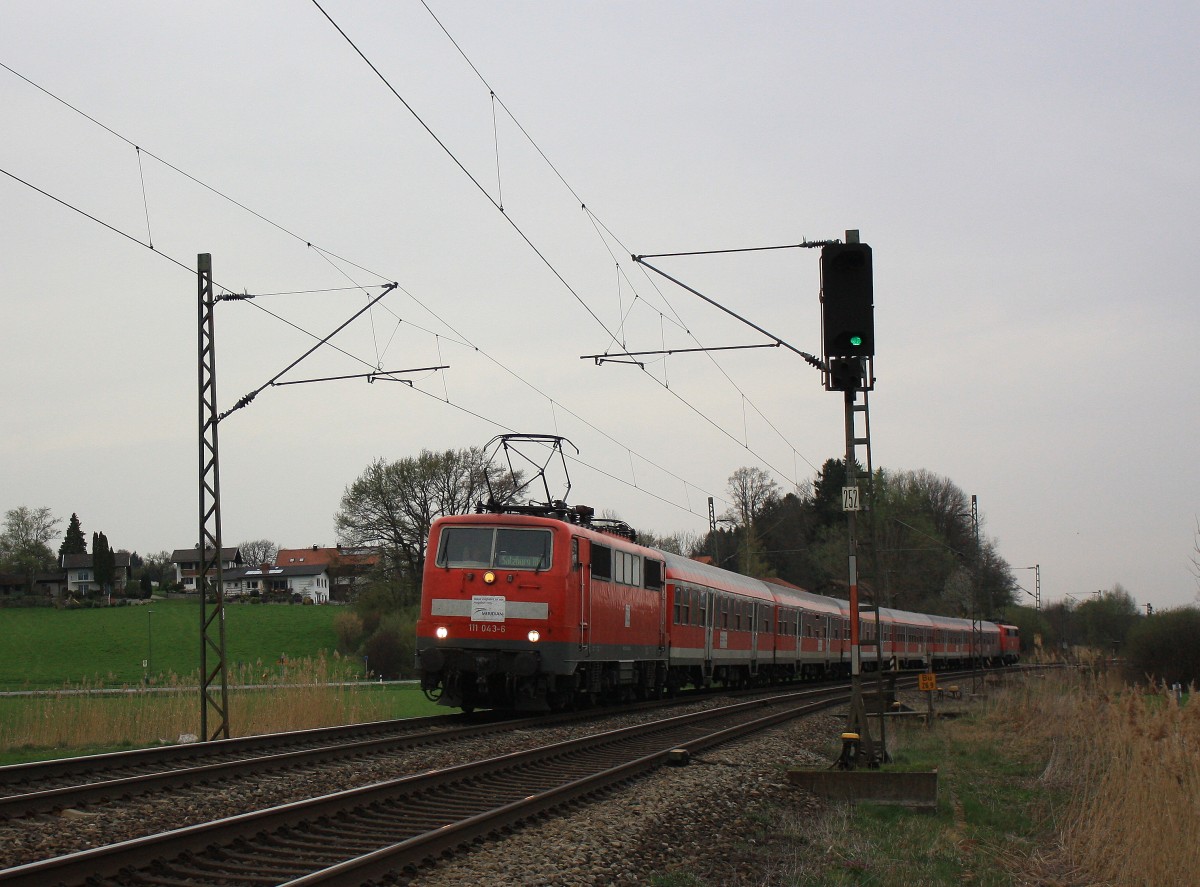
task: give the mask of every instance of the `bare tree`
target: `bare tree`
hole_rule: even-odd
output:
[[[734,506],[728,516],[735,522],[740,548],[740,569],[744,575],[765,576],[770,574],[770,569],[763,556],[759,531],[756,522],[766,509],[779,500],[780,495],[779,486],[764,469],[754,467],[740,467],[729,477],[727,491]]]
[[[352,547],[377,547],[386,570],[403,581],[412,594],[419,586],[431,524],[438,516],[471,512],[475,503],[487,498],[489,473],[494,487],[503,488],[507,471],[487,466],[485,453],[478,447],[440,452],[422,451],[419,456],[395,461],[376,460],[345,490],[335,521],[339,542]]]
[[[266,564],[274,564],[279,548],[277,544],[267,539],[255,539],[241,542],[238,547],[246,564],[256,567]]]
[[[729,515],[742,527],[749,527],[765,508],[779,498],[779,486],[764,469],[754,467],[740,467],[729,477],[727,491],[730,496],[733,507]]]
[[[47,543],[57,535],[57,526],[60,522],[47,507],[33,508],[22,506],[6,512],[4,527],[0,534],[0,568],[23,575],[27,584],[27,590],[32,591],[34,577],[38,572],[52,569],[55,563],[55,555]]]
[[[663,536],[649,531],[638,531],[638,542],[643,545],[683,556],[691,556],[698,552],[702,551],[704,538],[693,531],[682,531]]]

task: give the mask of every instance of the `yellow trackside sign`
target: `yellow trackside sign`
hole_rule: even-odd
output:
[[[923,673],[918,676],[918,689],[921,691],[934,691],[937,689],[936,676],[934,673]]]

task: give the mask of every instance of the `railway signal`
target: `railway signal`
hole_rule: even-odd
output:
[[[863,360],[857,357],[850,357],[846,358],[833,358],[829,360],[829,389],[850,392],[858,391],[863,388],[865,378]]]
[[[872,251],[869,245],[854,242],[823,245],[820,262],[823,339],[825,358],[874,356]]]
[[[856,448],[860,444],[866,447],[867,478],[872,474],[869,427],[866,398],[873,385],[874,342],[872,256],[871,247],[859,241],[859,231],[846,231],[846,243],[828,243],[822,246],[820,265],[821,277],[821,311],[825,384],[826,390],[843,392],[845,408],[846,448],[846,483],[842,490],[857,489]],[[848,536],[847,559],[852,692],[842,755],[836,766],[846,770],[861,765],[877,767],[887,756],[885,740],[877,746],[872,737],[866,714],[862,689],[862,646],[858,581],[856,512],[870,503],[860,503],[856,494],[852,507],[846,506]],[[859,390],[863,392],[863,404],[857,404]],[[858,430],[857,418],[863,419],[863,428]]]

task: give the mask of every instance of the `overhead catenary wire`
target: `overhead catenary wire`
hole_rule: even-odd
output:
[[[496,199],[492,198],[478,180],[425,122],[407,100],[403,98],[386,77],[324,9],[317,0],[312,0],[315,6],[389,90],[463,173],[475,186],[504,216],[506,220],[582,306],[608,336],[620,349],[625,347],[623,337],[613,332],[588,305],[545,255],[530,239]],[[463,50],[429,8],[427,4],[423,4],[438,25],[487,89],[491,99],[502,107],[572,196],[586,210],[586,206],[575,191],[507,107]],[[788,477],[787,473],[772,465],[769,461],[755,453],[756,457],[782,477]],[[672,392],[673,396],[682,402],[687,402],[676,392]],[[724,434],[734,440],[737,438],[722,429]],[[699,415],[703,415],[702,411],[688,404]],[[738,387],[739,393],[745,398],[745,392]],[[772,424],[772,430],[779,434],[778,429]],[[762,416],[762,411],[755,408],[755,412]],[[670,392],[669,384],[663,387]],[[754,453],[746,444],[747,451]],[[729,375],[722,370],[727,379]]]
[[[443,24],[426,2],[422,0],[422,4],[431,17],[489,93],[492,102],[493,112],[496,104],[500,105],[522,134],[558,179],[593,222],[593,225],[599,225],[620,245],[620,241],[587,206],[576,191],[512,112],[496,94],[494,89],[472,61],[455,38]],[[833,241],[810,241],[806,239],[800,244],[790,244],[786,245],[724,250],[713,250],[705,251],[706,253],[759,251],[794,248],[798,246],[805,247],[813,247],[823,245]],[[798,450],[788,442],[786,437],[779,430],[752,401],[751,406],[757,414],[767,421],[768,426],[786,443],[790,446],[794,453],[799,454]],[[748,395],[734,382],[727,373],[712,356],[708,355],[711,362],[719,369],[722,374],[735,388],[744,399]],[[622,349],[627,349],[623,326],[626,315],[622,305],[619,312],[622,319],[622,333],[619,339],[609,334],[611,339]],[[815,464],[806,457],[800,454],[804,461],[816,470]],[[811,362],[814,358],[801,352],[796,352]],[[664,386],[669,390],[670,385],[666,381],[664,360]],[[691,255],[699,253],[677,253],[661,255]],[[670,302],[664,298],[674,314],[678,316]],[[622,244],[623,249],[626,255],[631,255],[630,251]],[[645,365],[637,361],[633,361],[644,369]],[[634,294],[636,300],[637,296],[636,287],[632,287]],[[786,472],[780,472],[780,476],[787,477]],[[797,478],[792,478],[793,483],[797,482]],[[607,249],[607,242],[602,239]],[[602,325],[605,331],[609,332],[606,327]],[[680,324],[686,330],[686,325]],[[619,269],[621,264],[617,262]]]
[[[317,0],[312,0],[315,6],[389,90],[462,172],[489,201],[497,209],[503,214],[506,220],[582,306],[608,336],[610,341],[623,348],[623,338],[612,331],[583,299],[545,255],[530,239],[498,202],[487,191],[478,180],[418,114],[408,101],[404,99],[378,68],[324,9]],[[575,191],[507,107],[453,37],[428,6],[423,2],[426,9],[488,91],[489,97],[495,104],[499,104],[572,196],[586,212],[586,206]],[[788,477],[788,473],[777,468],[768,461],[759,457],[761,461],[782,477]],[[811,362],[818,359],[792,348]],[[755,407],[755,412],[762,416],[762,411]],[[683,400],[676,392],[672,392],[677,399]],[[772,430],[779,434],[778,429],[772,424]],[[694,411],[701,414],[699,410],[689,405]],[[722,428],[723,433],[735,438]],[[739,393],[745,396],[745,392],[739,388]],[[776,340],[786,345],[780,338]],[[792,447],[793,452],[800,452]],[[811,461],[805,458],[811,466]]]
[[[379,275],[364,266],[351,261],[340,255],[329,250],[325,249],[302,237],[290,229],[274,221],[262,214],[252,209],[243,203],[233,198],[216,188],[202,181],[196,177],[184,171],[178,167],[168,162],[149,151],[143,149],[132,141],[69,103],[54,95],[27,78],[14,71],[5,64],[4,67],[12,73],[52,98],[58,101],[115,137],[125,142],[134,148],[140,161],[141,155],[143,153],[159,162],[168,168],[192,182],[236,206],[240,209],[271,226],[290,237],[303,243],[309,248],[316,252],[332,265],[345,273],[344,266],[351,267],[382,278],[384,275]],[[54,197],[54,199],[66,206],[86,216],[93,221],[103,225],[113,231],[161,255],[178,265],[190,274],[195,272],[190,265],[178,261],[162,253],[154,248],[152,244],[148,243],[144,243],[137,238],[130,235],[120,230],[115,227],[103,222],[98,218],[82,211],[66,202]],[[534,145],[539,154],[555,172],[566,187],[574,194],[574,191],[558,171],[532,139],[530,139],[530,143]],[[267,310],[256,304],[256,307],[275,318],[284,322],[303,332],[307,335],[317,338],[315,335],[290,322]],[[600,321],[582,300],[579,296],[562,277],[555,269],[556,274],[564,283],[572,293],[596,319],[598,323]],[[546,398],[553,409],[557,406],[563,406],[547,394],[536,387],[531,385],[530,387]],[[521,130],[524,135],[529,138],[528,134],[524,130],[520,123],[513,118],[511,112],[498,97],[497,102],[514,121]],[[661,470],[675,477],[683,483],[685,487],[692,486],[697,489],[701,488],[665,469],[658,465],[655,466]],[[586,425],[594,430],[615,441],[611,436],[601,431],[598,427],[591,423],[585,421]],[[537,249],[531,242],[530,245],[547,264],[554,270],[553,267]],[[425,306],[410,293],[405,293],[419,305],[427,310],[429,306]],[[377,369],[380,365],[381,356],[377,345],[377,360],[373,367]],[[615,338],[610,330],[601,322],[601,327],[609,334],[610,338]],[[148,199],[144,199],[144,208],[146,209],[148,225],[149,227],[148,214]],[[503,368],[517,378],[521,378],[508,367]],[[373,366],[368,362],[360,359],[355,357],[355,359],[368,366]],[[486,420],[499,427],[503,427],[501,423],[496,422],[493,420]],[[30,184],[14,176],[11,176],[24,184],[28,185]],[[593,214],[589,213],[589,217],[593,219],[593,224],[597,223]],[[49,196],[53,196],[35,187],[34,189]],[[321,290],[298,291],[301,292],[323,292]],[[624,269],[620,269],[621,274],[628,280],[628,276],[624,274]],[[343,355],[348,353],[334,345]],[[649,464],[656,465],[653,460],[645,459]],[[575,417],[582,420],[578,414],[570,413]],[[672,393],[677,399],[681,399],[677,393]],[[391,311],[385,304],[382,308],[386,310]],[[435,317],[437,317],[436,312],[429,312]],[[684,510],[691,511],[690,507],[684,507]],[[476,350],[482,353],[482,349],[479,349],[476,345]],[[635,300],[641,298],[637,296],[635,290]],[[325,291],[338,291],[333,288]],[[143,175],[143,193],[145,190]],[[403,322],[403,320],[397,316],[398,321]],[[441,322],[445,323],[444,319],[438,318]],[[424,328],[414,325],[419,330]],[[470,342],[464,336],[464,341]],[[361,289],[361,285],[355,287]],[[498,365],[503,366],[504,365],[497,362]],[[394,316],[396,312],[391,312]],[[450,400],[447,395],[446,400]],[[662,316],[660,311],[660,320]],[[617,267],[620,268],[619,262]],[[491,359],[495,362],[495,358]],[[698,414],[701,412],[696,410]]]
[[[156,255],[180,268],[190,276],[195,276],[195,268],[157,249],[152,249],[148,244],[110,224],[14,174],[0,167],[0,172],[21,184],[110,231],[144,248],[149,249]],[[465,337],[458,344],[476,351],[548,400],[552,408],[556,405],[594,431],[614,443],[619,443],[616,439],[549,396],[477,346],[472,345]],[[238,295],[229,287],[213,283],[234,297],[249,300],[252,306],[309,337],[320,340],[317,335],[282,317],[254,301],[258,296],[245,293]],[[445,399],[438,398],[442,402],[463,413],[474,417],[492,426],[511,432],[516,431],[501,421],[452,402],[447,394]],[[601,475],[623,485],[631,485],[623,479],[583,460],[576,459],[579,463]],[[685,507],[643,488],[639,488],[642,493],[663,503],[691,513],[696,513],[689,507]],[[706,492],[704,488],[691,482],[647,459],[647,462],[687,486]],[[328,340],[324,343],[346,356],[374,370],[378,369],[369,362],[350,353]],[[245,397],[234,409],[238,409],[248,404],[262,388]],[[347,288],[336,288],[324,290],[298,291],[309,292],[343,291],[349,289],[362,289],[358,286]],[[426,307],[435,318],[442,319]],[[265,294],[260,295],[281,295],[290,293]],[[429,394],[420,389],[414,388],[424,394]],[[224,414],[232,413],[233,408]],[[440,341],[446,337],[438,337]]]
[[[801,453],[763,412],[711,354],[706,354],[712,364],[726,380],[742,397],[746,397],[755,413],[761,417],[780,440],[787,444],[794,454],[798,456],[815,471],[821,470],[808,457]],[[699,345],[701,344],[682,320],[671,303],[659,289],[655,281],[646,273],[647,263],[634,261],[650,285],[659,294],[675,316],[674,321],[685,334]],[[592,212],[584,205],[583,209],[588,215],[597,231],[603,231],[602,241],[607,245],[607,238],[611,238],[622,250],[624,254],[633,257],[627,246]],[[796,244],[776,247],[765,247],[761,249],[782,249],[795,248]],[[793,484],[798,483],[798,474],[793,474],[791,479]],[[635,288],[630,280],[631,288],[635,291],[635,298],[639,298]],[[702,348],[704,352],[720,349]],[[808,245],[813,242],[805,241],[800,246]],[[746,250],[729,250],[729,252],[740,252]],[[780,473],[781,477],[788,477],[787,473]],[[768,338],[776,338],[768,333]],[[783,344],[781,339],[775,344]],[[610,254],[615,256],[610,248]],[[629,280],[627,274],[624,279]]]
[[[431,128],[375,65],[316,0],[311,1],[370,69],[469,180],[501,214],[511,227],[592,318],[615,340],[615,336],[576,290],[542,251],[487,190],[437,134]]]

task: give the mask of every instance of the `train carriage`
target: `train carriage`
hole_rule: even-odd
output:
[[[883,661],[892,669],[925,668],[931,664],[930,655],[934,630],[933,621],[928,615],[884,607],[880,609],[880,619],[883,635],[881,653]]]
[[[668,685],[673,689],[687,684],[706,686],[713,682],[736,686],[768,677],[775,658],[775,600],[763,582],[664,551],[671,619]]]
[[[786,662],[787,653],[793,651],[798,664],[799,675],[803,678],[816,678],[848,671],[850,658],[848,636],[848,606],[833,598],[816,594],[777,580],[763,580],[778,600],[780,609],[788,618],[783,622],[795,625],[794,642],[785,635],[780,641]]]

